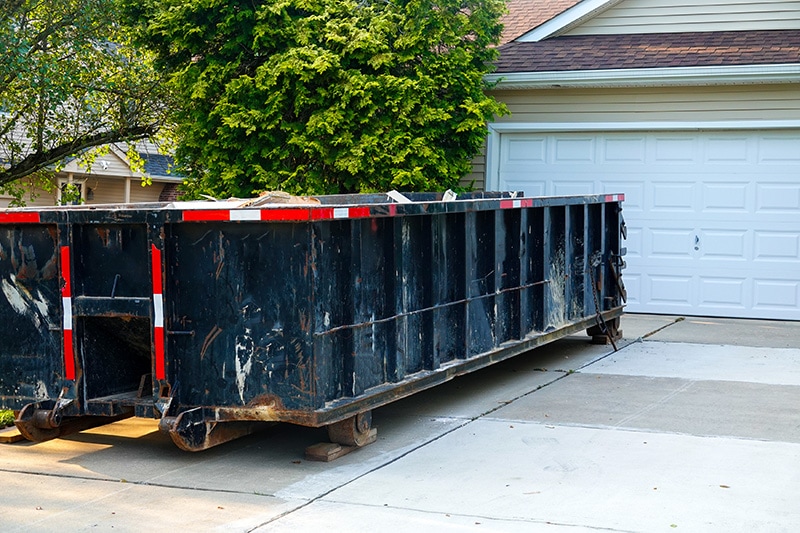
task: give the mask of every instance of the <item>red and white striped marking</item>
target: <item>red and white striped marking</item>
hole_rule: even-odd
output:
[[[533,199],[509,199],[505,200],[501,200],[500,205],[501,209],[515,209],[532,207],[533,203]]]
[[[60,249],[61,275],[63,280],[63,285],[61,291],[63,320],[62,324],[63,328],[63,354],[65,379],[70,380],[75,380],[75,356],[73,342],[73,330],[72,307],[70,258],[70,250],[68,246],[62,246]]]
[[[152,251],[151,257],[152,273],[154,322],[153,320],[153,333],[155,352],[155,373],[156,379],[161,380],[166,379],[165,362],[164,317],[163,312],[163,303],[162,264],[162,252],[154,244],[150,246]]]
[[[623,194],[617,194],[613,195],[606,195],[604,199],[605,202],[620,202],[624,201],[625,195]]]
[[[182,217],[184,221],[279,221],[292,222],[321,220],[342,219],[365,218],[371,216],[369,207],[315,207],[312,208],[251,209],[197,210],[184,211]]]

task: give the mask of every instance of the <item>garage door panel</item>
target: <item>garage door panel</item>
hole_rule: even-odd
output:
[[[788,279],[784,280],[770,279],[755,279],[753,284],[754,286],[754,297],[753,308],[756,310],[772,310],[794,312],[800,305],[800,282]]]
[[[560,163],[566,163],[573,164],[577,163],[588,164],[595,162],[595,142],[594,137],[590,137],[576,138],[571,136],[569,137],[558,137],[554,140],[553,147],[553,162],[557,164]]]
[[[641,305],[642,283],[642,275],[637,273],[629,274],[627,271],[624,275],[624,283],[628,294],[627,303],[628,308],[636,309]]]
[[[525,163],[544,163],[546,160],[546,139],[543,137],[535,138],[513,139],[509,141],[506,146],[503,154],[505,162],[512,163],[518,162]]]
[[[601,156],[603,164],[640,164],[646,162],[647,146],[645,136],[621,136],[616,138],[607,138],[603,139]]]
[[[705,212],[742,213],[748,213],[748,196],[749,184],[745,182],[706,182],[701,185],[702,195],[701,209]]]
[[[795,214],[800,215],[800,183],[760,183],[756,185],[756,213],[764,213]]]
[[[731,136],[719,137],[711,136],[708,139],[704,148],[705,162],[715,164],[726,164],[739,165],[753,160],[755,151],[753,148],[754,142],[746,136]]]
[[[683,164],[696,161],[698,156],[697,139],[681,135],[673,136],[657,136],[653,139],[654,149],[654,161],[663,164]]]
[[[628,225],[627,234],[627,238],[625,242],[625,246],[627,250],[627,260],[635,259],[634,260],[642,258],[643,242],[643,228]]]
[[[511,180],[507,180],[503,190],[516,191],[524,191],[527,196],[543,196],[547,195],[548,182],[542,181],[533,181]]]
[[[748,300],[748,295],[749,281],[743,277],[723,277],[703,277],[698,280],[699,287],[698,296],[698,306],[706,308],[723,308],[731,310],[742,310],[746,308],[745,302]]]
[[[692,276],[682,275],[655,274],[644,276],[644,280],[648,283],[650,296],[648,301],[659,305],[684,308],[690,308],[694,306],[692,299],[694,293]]]
[[[595,194],[595,185],[593,181],[582,181],[576,180],[574,181],[569,181],[565,182],[553,183],[551,189],[554,195],[559,196],[581,195],[588,194]]]
[[[675,259],[679,260],[684,259],[691,261],[691,247],[695,232],[693,228],[671,228],[667,229],[652,229],[645,232],[647,239],[645,250],[646,255],[658,259]]]
[[[664,182],[651,184],[651,198],[650,209],[657,212],[684,213],[691,213],[696,209],[694,204],[696,184],[691,182],[675,183],[669,183]]]
[[[758,140],[758,162],[762,164],[782,164],[787,163],[800,166],[800,152],[797,147],[800,146],[800,135],[791,135],[783,134],[777,135],[761,136]]]
[[[720,260],[738,262],[746,262],[751,255],[749,248],[749,232],[742,230],[702,230],[696,237],[694,248],[700,260]]]
[[[625,193],[624,214],[628,227],[626,285],[628,289],[628,310],[640,312],[686,313],[757,318],[800,319],[800,132],[726,131],[720,132],[643,132],[507,134],[501,137],[499,189],[523,190],[530,195],[566,195],[592,193]]]
[[[754,261],[771,262],[792,262],[800,265],[800,230],[787,230],[783,231],[767,230],[757,230],[754,233],[755,252],[754,257]],[[797,274],[800,275],[800,269]]]

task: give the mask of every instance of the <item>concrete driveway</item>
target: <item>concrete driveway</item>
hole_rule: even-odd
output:
[[[589,345],[584,337],[572,337],[375,411],[378,442],[328,464],[305,461],[304,447],[326,440],[325,430],[279,425],[209,451],[195,454],[178,451],[150,420],[131,419],[52,442],[0,444],[0,531],[141,531],[147,529],[194,531],[496,531],[693,531],[800,531],[800,323],[629,315],[623,318],[624,340],[615,354],[611,347]]]

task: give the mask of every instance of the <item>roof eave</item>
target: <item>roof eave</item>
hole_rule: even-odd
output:
[[[560,35],[585,21],[610,8],[619,3],[622,0],[583,0],[573,6],[533,29],[516,38],[515,41],[522,42],[537,42],[547,38]]]
[[[511,90],[562,88],[658,87],[675,86],[730,85],[743,85],[783,83],[800,83],[800,63],[785,64],[724,66],[680,67],[621,69],[524,72],[489,74],[484,78],[494,89]]]

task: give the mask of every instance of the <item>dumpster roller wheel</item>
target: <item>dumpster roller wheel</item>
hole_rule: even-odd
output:
[[[329,439],[334,443],[346,446],[362,447],[371,443],[377,439],[377,430],[372,428],[372,411],[367,411],[327,426]]]
[[[308,460],[329,462],[360,448],[377,441],[377,429],[371,427],[372,420],[371,411],[367,411],[327,426],[330,442],[319,443],[306,448],[305,455]]]

